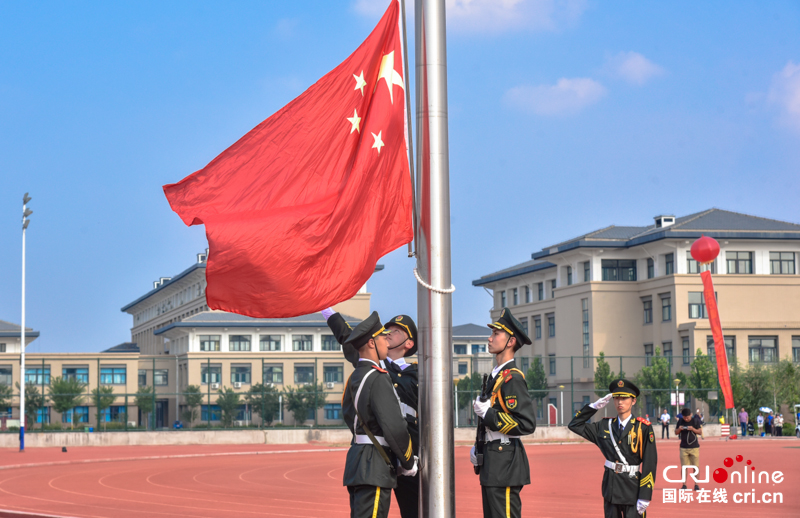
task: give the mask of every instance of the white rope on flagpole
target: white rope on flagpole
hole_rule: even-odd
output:
[[[427,289],[436,293],[445,294],[451,294],[456,290],[455,286],[451,284],[451,287],[448,289],[444,289],[436,288],[422,280],[418,272],[417,268],[414,268],[413,271],[417,281],[421,285]]]

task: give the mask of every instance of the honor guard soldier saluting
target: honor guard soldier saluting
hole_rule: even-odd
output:
[[[389,374],[411,437],[414,455],[419,455],[419,431],[417,415],[418,403],[418,368],[416,363],[406,363],[405,358],[414,355],[417,350],[417,328],[412,318],[406,315],[398,315],[384,324],[388,332],[389,350],[382,365]],[[417,518],[419,514],[419,474],[412,477],[399,477],[394,492],[402,518]],[[350,326],[341,315],[328,308],[322,312],[337,341],[344,344],[351,331]],[[346,343],[342,348],[346,359],[356,367],[359,359],[357,350]]]
[[[530,338],[525,334],[519,321],[513,316],[508,308],[503,308],[500,317],[493,323],[488,325],[493,331],[488,340],[489,352],[495,355],[497,365],[493,370],[487,384],[487,390],[491,388],[491,396],[484,402],[481,397],[474,401],[474,411],[482,420],[482,425],[487,429],[481,466],[473,448],[471,455],[471,462],[479,468],[484,517],[509,518],[521,516],[520,491],[524,485],[530,484],[530,473],[527,454],[519,436],[532,434],[536,427],[534,404],[530,397],[524,375],[517,367],[514,360],[514,353],[524,345],[532,343]]]
[[[611,393],[578,411],[569,425],[570,430],[598,446],[606,459],[602,487],[605,518],[633,518],[639,515],[646,516],[646,510],[652,498],[656,474],[657,456],[653,427],[650,422],[642,418],[632,418],[631,410],[641,392],[634,384],[624,379],[619,379],[612,382],[609,387]],[[593,424],[588,421],[600,409],[606,406],[613,397],[617,418],[605,418]]]
[[[381,325],[378,313],[374,312],[352,331],[344,343],[359,352],[358,365],[346,384],[342,404],[345,422],[354,434],[347,456],[342,485],[347,486],[350,497],[351,518],[365,517],[374,518],[388,516],[391,490],[397,486],[397,475],[413,477],[417,474],[417,457],[413,455],[412,443],[387,371],[380,367],[379,362],[385,358],[390,346],[386,336],[389,332]]]

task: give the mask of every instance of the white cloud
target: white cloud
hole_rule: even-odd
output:
[[[664,74],[664,69],[646,58],[641,53],[632,52],[622,52],[608,59],[607,66],[612,73],[622,78],[629,83],[640,86],[655,77]]]
[[[555,31],[576,21],[587,8],[587,0],[446,0],[447,29],[457,32],[480,33],[495,33],[521,29]],[[389,4],[386,0],[355,0],[353,8],[362,15],[373,17],[382,14]],[[413,29],[414,0],[406,0],[409,27]]]
[[[796,129],[800,130],[800,64],[796,64],[790,60],[784,68],[773,76],[771,86],[767,96],[767,100],[770,105],[776,106],[781,110],[783,122]]]
[[[539,115],[563,115],[576,113],[600,100],[606,93],[606,88],[598,82],[589,78],[562,78],[557,81],[555,85],[543,85],[533,86],[525,85],[512,88],[505,93],[504,100],[507,105],[529,111]]]

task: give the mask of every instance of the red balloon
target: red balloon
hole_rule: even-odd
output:
[[[719,255],[720,249],[719,243],[714,239],[707,236],[702,236],[693,243],[691,247],[691,255],[697,262],[702,264],[711,262]]]

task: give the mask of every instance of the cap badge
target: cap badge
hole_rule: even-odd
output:
[[[395,318],[395,321],[398,322],[402,321],[403,317],[404,316],[399,316]]]
[[[505,311],[505,309],[503,309],[500,316],[503,317],[504,317]]]
[[[617,387],[624,387],[624,381],[620,380],[617,385],[619,386]]]

